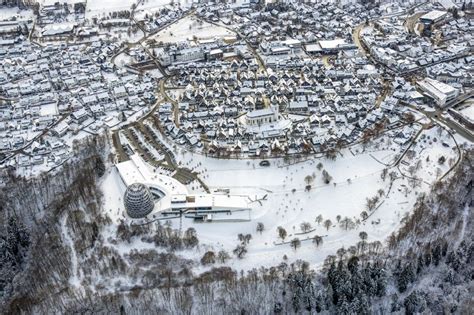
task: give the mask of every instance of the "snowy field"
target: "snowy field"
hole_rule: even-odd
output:
[[[51,103],[47,104],[41,105],[40,110],[40,115],[43,116],[53,116],[58,115],[59,112],[56,103]]]
[[[126,65],[129,65],[135,62],[136,62],[136,60],[125,52],[120,53],[122,54],[117,55],[115,59],[114,60],[114,64],[119,67],[122,68]]]
[[[455,144],[445,134],[440,135],[435,128],[424,132],[425,136],[412,149],[422,155],[423,163],[413,176],[423,178],[414,190],[410,180],[401,176],[399,172],[408,173],[407,169],[413,162],[405,156],[399,169],[390,167],[389,172],[395,171],[397,175],[392,185],[388,175],[383,181],[381,174],[386,167],[383,163],[390,163],[401,150],[396,144],[381,145],[362,153],[362,148],[353,148],[346,150],[334,161],[323,158],[313,158],[287,166],[282,159],[271,159],[271,167],[261,167],[258,160],[219,160],[183,151],[175,156],[183,165],[199,172],[201,178],[211,189],[230,189],[230,193],[247,195],[252,201],[251,222],[228,222],[196,223],[189,219],[183,219],[183,230],[193,226],[197,231],[201,246],[195,251],[181,254],[198,259],[208,250],[218,251],[225,248],[230,254],[239,243],[237,234],[252,234],[247,255],[242,259],[233,258],[228,264],[234,268],[248,270],[262,265],[267,267],[279,264],[285,254],[290,262],[300,259],[308,261],[314,267],[318,267],[328,255],[335,254],[337,248],[355,245],[359,240],[360,231],[368,232],[368,242],[379,241],[383,243],[389,235],[399,227],[401,218],[410,211],[420,192],[427,191],[437,176],[436,169],[440,167],[443,173],[449,168],[448,164],[439,166],[437,161],[441,155],[453,160],[457,159],[457,152],[451,148]],[[123,217],[122,195],[125,189],[116,171],[112,171],[106,178],[103,184],[107,214],[116,222]],[[366,199],[381,193],[379,206],[366,221],[362,221],[360,214],[366,209]],[[280,225],[288,232],[286,243],[297,236],[303,242],[296,251],[288,244],[281,244],[276,231]],[[337,223],[337,216],[351,218],[354,222],[361,220],[353,229],[346,230]],[[318,215],[322,215],[324,221],[328,219],[333,223],[328,229],[314,221]],[[304,222],[310,222],[314,231],[301,235],[300,225]],[[317,248],[309,238],[317,235],[323,236],[323,244]],[[321,170],[326,170],[333,178],[330,184],[324,184]],[[315,175],[311,190],[307,191],[305,178]],[[256,224],[261,221],[266,228],[261,234],[256,232]],[[179,228],[179,219],[173,219],[173,228]],[[322,163],[322,168],[318,170],[318,163]],[[140,247],[149,244],[135,244]],[[437,142],[433,142],[434,137],[438,138]],[[442,146],[444,141],[449,147]],[[429,162],[424,162],[429,155]]]
[[[424,132],[419,139],[419,141],[412,148],[410,153],[405,156],[400,165],[399,168],[405,175],[418,178],[426,183],[430,183],[438,179],[449,170],[450,167],[454,164],[457,157],[457,150],[455,140],[443,129],[436,126]],[[444,158],[444,162],[442,162],[441,158]]]
[[[6,20],[10,19],[14,17],[21,20],[24,19],[32,19],[33,17],[33,11],[31,10],[20,10],[17,8],[10,8],[2,7],[0,10],[0,20]]]
[[[184,18],[166,28],[153,37],[156,41],[171,42],[181,42],[189,40],[190,42],[195,37],[198,39],[212,39],[218,37],[223,37],[232,35],[236,35],[234,33],[224,28],[199,20],[194,16],[188,16]]]
[[[460,112],[471,120],[474,121],[474,102],[471,102],[469,105],[465,106],[461,109],[459,110]]]
[[[182,9],[186,9],[192,5],[192,0],[173,0],[175,1],[167,0],[145,0],[140,2],[136,9],[135,14],[135,18],[142,18],[146,14],[152,14],[160,10],[164,7],[172,8],[171,3],[179,5]]]
[[[106,14],[110,12],[126,10],[130,10],[131,6],[139,2],[136,0],[88,0],[86,7],[86,17],[89,18]],[[171,0],[144,0],[137,6],[136,10],[139,14],[144,11],[152,12],[156,9],[158,9],[171,4]],[[179,3],[180,7],[185,7],[190,6],[193,2],[186,0],[180,0],[178,1],[172,1],[175,3]],[[39,2],[43,5],[50,5],[55,3],[57,1],[51,0],[43,0]],[[62,0],[61,3],[72,3],[77,2],[74,0]]]
[[[86,11],[95,12],[102,10],[106,11],[108,10],[112,11],[127,10],[131,8],[132,4],[136,3],[138,1],[136,0],[88,0],[87,2],[87,6]]]

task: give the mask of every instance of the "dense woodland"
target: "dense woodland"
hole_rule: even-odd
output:
[[[69,274],[70,263],[68,251],[64,247],[60,232],[59,219],[67,212],[76,207],[82,207],[88,211],[98,211],[97,205],[101,200],[101,194],[96,185],[96,181],[105,171],[105,162],[109,158],[102,153],[108,145],[105,137],[90,137],[82,144],[74,144],[75,159],[71,159],[58,169],[42,175],[33,180],[28,180],[15,176],[13,171],[9,170],[2,174],[5,184],[0,191],[0,224],[6,227],[7,235],[1,235],[0,256],[2,271],[11,265],[10,274],[2,273],[0,291],[0,307],[8,309],[16,304],[28,304],[32,303],[42,296],[61,289],[65,284],[60,285]],[[15,308],[11,308],[10,312],[15,313]],[[9,248],[13,248],[14,256]]]
[[[98,185],[104,173],[111,169],[107,137],[94,137],[75,147],[77,157],[58,169],[29,182],[5,173],[7,184],[0,192],[0,222],[5,227],[0,234],[0,296],[2,313],[18,314],[29,313],[49,314],[53,313],[192,314],[293,314],[315,313],[362,314],[398,312],[409,314],[424,312],[443,313],[464,313],[474,307],[472,300],[473,256],[472,210],[473,151],[465,151],[461,162],[452,176],[433,186],[430,194],[420,196],[411,215],[402,218],[402,228],[389,237],[384,248],[370,249],[362,244],[357,252],[343,248],[327,258],[322,269],[314,271],[303,260],[289,265],[284,259],[279,266],[262,266],[243,274],[224,265],[230,254],[206,252],[199,261],[183,258],[181,252],[200,246],[198,236],[193,228],[179,232],[166,223],[142,226],[113,225],[101,209],[101,195]],[[120,253],[120,244],[132,246],[136,238],[151,245],[150,249],[134,250],[124,255]],[[195,265],[215,265],[201,274],[195,272]]]

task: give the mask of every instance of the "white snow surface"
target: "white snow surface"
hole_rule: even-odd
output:
[[[4,7],[3,6],[0,10],[0,20],[5,20],[10,19],[14,17],[17,19],[26,19],[33,18],[33,11],[31,10],[21,10],[15,7],[10,8]]]
[[[183,219],[183,230],[192,227],[196,229],[202,248],[194,251],[195,259],[199,259],[203,254],[202,247],[218,251],[225,248],[232,256],[232,251],[238,243],[237,235],[250,233],[253,237],[248,246],[248,254],[242,259],[232,258],[227,264],[238,270],[247,270],[261,266],[271,267],[280,263],[286,254],[290,263],[300,259],[307,261],[315,268],[321,265],[327,255],[334,254],[338,248],[354,245],[360,240],[358,235],[362,231],[368,232],[368,242],[377,240],[383,243],[390,234],[397,229],[404,214],[410,211],[419,193],[428,190],[433,180],[438,157],[443,153],[447,159],[458,157],[447,136],[438,137],[436,144],[421,142],[414,150],[423,152],[423,158],[430,155],[430,161],[424,163],[421,169],[415,175],[424,179],[416,190],[411,189],[407,179],[401,177],[397,168],[389,169],[397,172],[398,176],[389,192],[390,182],[388,178],[383,181],[379,175],[386,166],[378,162],[374,158],[384,163],[390,163],[400,149],[395,145],[363,153],[361,148],[346,150],[334,161],[323,158],[312,158],[286,167],[282,159],[270,159],[271,167],[261,167],[258,160],[227,160],[210,158],[197,154],[183,151],[177,152],[176,157],[184,166],[198,172],[201,178],[212,189],[230,189],[230,194],[245,195],[252,200],[261,200],[261,203],[252,201],[251,222],[226,222],[196,223],[190,219]],[[102,186],[104,191],[106,213],[113,218],[114,223],[124,218],[122,198],[125,189],[116,171],[112,170],[107,176]],[[360,213],[365,210],[366,198],[374,197],[379,189],[385,190],[380,207],[364,222],[354,229],[346,231],[337,224],[336,216],[360,219]],[[295,252],[289,244],[275,245],[282,242],[278,239],[277,226],[283,226],[288,232],[287,242],[297,236],[303,243]],[[333,178],[329,186],[322,181],[321,171],[317,170],[316,166],[320,162]],[[314,222],[319,213],[334,224],[329,230]],[[301,222],[309,222],[316,230],[304,235],[299,235]],[[303,241],[315,235],[323,235],[323,244],[317,249],[311,240]],[[314,173],[316,177],[309,192],[305,190],[305,177]],[[255,231],[258,222],[262,222],[266,228],[261,235]],[[401,166],[403,173],[412,161],[405,159],[405,165]],[[435,136],[435,130],[424,131],[431,138]],[[172,219],[174,228],[178,228],[180,219]],[[441,146],[441,138],[449,144],[450,148]],[[449,167],[445,165],[443,172]],[[192,256],[192,252],[185,255]]]
[[[198,39],[213,39],[217,37],[222,37],[235,35],[236,34],[222,27],[217,26],[203,21],[199,21],[195,16],[188,16],[167,27],[156,35],[157,36],[152,37],[158,41],[169,42],[181,42],[189,40],[190,42],[195,37]]]
[[[69,233],[67,225],[67,215],[64,215],[62,219],[61,220],[61,227],[63,238],[67,244],[67,245],[70,249],[71,257],[71,276],[69,280],[70,284],[75,287],[79,287],[81,282],[79,278],[78,258],[77,255],[73,240],[70,234]]]

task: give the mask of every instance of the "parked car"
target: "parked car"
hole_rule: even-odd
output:
[[[263,160],[258,164],[261,166],[266,167],[270,166],[270,162],[267,160]]]

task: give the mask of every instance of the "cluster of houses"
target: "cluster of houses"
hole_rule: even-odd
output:
[[[284,63],[262,69],[254,62],[234,59],[230,61],[212,61],[186,65],[176,68],[177,73],[172,84],[183,90],[178,100],[179,118],[175,119],[172,104],[166,104],[160,107],[159,117],[169,136],[178,143],[186,145],[196,150],[202,150],[209,154],[242,154],[259,156],[277,154],[321,151],[342,144],[352,143],[360,138],[364,131],[381,122],[398,123],[397,115],[401,110],[396,98],[377,106],[377,98],[382,92],[380,72],[370,67],[366,58],[354,51],[353,53],[341,52],[340,62],[332,68],[328,69],[318,60],[302,58],[291,63]]]
[[[253,56],[246,45],[241,41],[237,41],[234,36],[231,40],[233,43],[229,43],[221,39],[211,39],[199,40],[195,43],[183,42],[172,44],[167,46],[163,49],[158,49],[156,53],[160,63],[172,72],[182,65],[186,67],[196,62],[222,60],[236,57],[246,59],[251,59]]]
[[[179,7],[173,7],[173,9],[169,9],[166,7],[157,11],[150,13],[141,14],[140,16],[135,16],[135,20],[142,25],[146,32],[151,33],[155,33],[161,30],[183,16],[186,13]]]
[[[435,65],[426,69],[428,76],[461,89],[461,88],[472,89],[474,85],[474,70],[473,66],[474,62],[474,56],[468,56],[468,57],[445,63]]]
[[[89,134],[98,132],[101,128],[112,128],[136,113],[141,112],[156,101],[154,93],[156,86],[154,79],[147,75],[138,75],[115,67],[107,61],[118,48],[119,44],[102,41],[97,41],[89,45],[49,45],[42,47],[31,43],[20,36],[13,44],[3,47],[0,62],[0,152],[3,157],[12,157],[2,161],[2,166],[12,166],[17,168],[34,166],[46,170],[62,163],[70,157],[73,140]]]
[[[169,136],[177,143],[208,154],[262,156],[284,153],[315,152],[322,151],[359,140],[365,132],[377,125],[397,125],[406,109],[399,102],[422,103],[425,99],[415,86],[399,76],[390,88],[396,92],[391,96],[379,99],[387,87],[382,87],[382,72],[371,64],[365,56],[359,53],[352,41],[352,32],[355,26],[365,23],[371,18],[395,11],[390,4],[369,9],[359,4],[347,3],[338,5],[317,3],[310,6],[300,2],[268,4],[265,10],[259,10],[250,2],[242,4],[229,5],[221,4],[207,4],[197,7],[196,14],[209,22],[222,22],[236,30],[237,40],[230,43],[222,40],[196,40],[192,43],[176,43],[159,52],[159,60],[172,74],[171,84],[182,91],[177,101],[178,113],[177,117],[173,104],[167,103],[160,107],[159,118]],[[406,41],[402,46],[413,58],[421,56],[417,46],[411,50],[408,37],[404,34]],[[399,27],[393,28],[386,47],[400,43],[400,38],[395,38]],[[314,55],[331,55],[336,57],[329,66]],[[420,37],[420,46],[428,52],[433,52],[432,44]],[[408,141],[410,133],[406,131],[396,135],[401,143]],[[384,25],[369,29],[374,35],[382,30]],[[364,33],[363,40],[367,46],[371,46]]]
[[[229,155],[263,156],[307,152],[320,152],[359,140],[372,129],[400,124],[400,117],[406,109],[401,103],[420,104],[426,99],[417,91],[422,90],[432,98],[448,92],[443,100],[448,101],[472,85],[472,58],[469,54],[472,46],[472,21],[445,11],[422,16],[419,22],[430,27],[429,38],[408,34],[403,25],[403,16],[395,13],[406,9],[414,2],[400,3],[387,2],[376,6],[368,6],[356,1],[305,3],[301,1],[267,3],[262,10],[260,1],[249,0],[230,4],[210,2],[194,2],[193,9],[162,7],[154,11],[121,10],[92,20],[85,19],[87,2],[80,0],[64,4],[54,1],[44,1],[36,15],[34,29],[32,18],[11,19],[0,22],[0,166],[51,168],[64,162],[71,154],[74,140],[102,129],[118,126],[132,116],[144,113],[156,100],[156,83],[151,68],[168,77],[167,82],[175,88],[177,102],[161,104],[155,116],[160,122],[163,131],[176,143],[209,154],[222,156]],[[236,34],[217,38],[194,38],[185,42],[158,43],[149,36],[141,43],[141,34],[154,35],[187,14],[194,14],[208,23],[218,23],[234,30]],[[422,68],[439,81],[415,86],[401,76],[390,82],[390,88],[383,84],[385,68],[376,67],[357,49],[353,40],[354,28],[364,23],[360,38],[376,62],[398,70],[398,74]],[[401,143],[407,142],[411,134],[408,127],[393,136]],[[368,22],[381,16],[388,17],[375,23]]]
[[[433,25],[432,37],[422,36],[425,33],[417,35],[407,32],[405,22],[406,16],[394,16],[388,19],[379,21],[373,26],[365,27],[361,32],[361,37],[362,41],[370,52],[371,56],[377,61],[391,69],[395,70],[399,73],[403,73],[415,71],[444,62],[461,59],[468,58],[472,49],[472,35],[470,31],[474,25],[471,20],[459,19],[454,19],[450,13],[441,11],[435,11],[443,13],[443,24],[435,26],[440,29],[435,30]],[[424,14],[420,19],[421,22],[427,19]]]
[[[282,49],[286,45],[278,45],[279,41],[286,40],[285,34],[304,44],[326,39],[343,38],[351,39],[348,30],[368,18],[381,15],[380,7],[375,6],[369,10],[364,6],[356,1],[326,2],[306,3],[302,1],[294,1],[290,2],[281,2],[267,3],[265,10],[256,10],[252,3],[229,5],[216,3],[201,7],[196,13],[205,19],[213,21],[217,18],[237,31],[256,47],[262,42],[274,43]],[[277,54],[282,52],[276,49]]]
[[[53,0],[46,0],[42,2],[38,11],[37,21],[38,25],[44,25],[63,22],[75,18],[83,20],[87,1],[83,0],[77,0],[68,2],[64,2]]]

